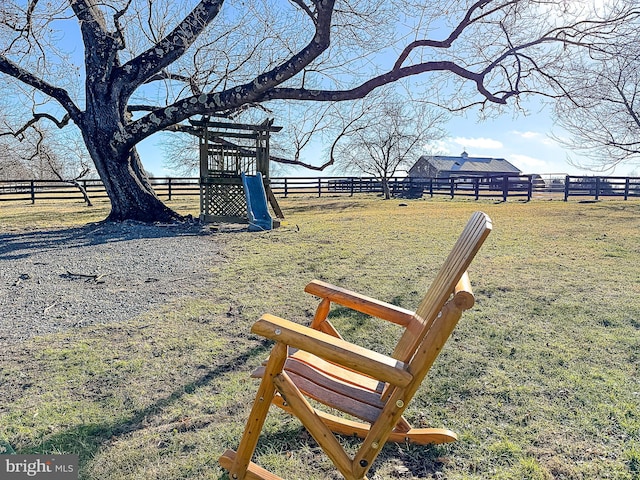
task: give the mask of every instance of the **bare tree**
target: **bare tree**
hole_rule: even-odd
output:
[[[638,29],[640,25],[630,23],[628,27],[619,31],[620,36],[619,40],[592,48],[580,55],[571,57],[569,61],[569,71],[573,73],[564,83],[566,87],[566,96],[556,104],[555,110],[558,118],[558,122],[571,136],[555,138],[580,154],[580,158],[572,160],[575,165],[596,171],[614,170],[618,165],[639,163],[640,157],[640,53]]]
[[[30,173],[25,163],[24,158],[28,155],[26,151],[30,148],[12,135],[4,135],[0,134],[0,179],[7,180],[23,179],[30,178]],[[11,112],[9,100],[10,96],[0,88],[0,132],[2,127],[10,124],[11,120]]]
[[[0,179],[7,180],[13,180],[17,179],[30,178],[30,174],[23,159],[23,146],[18,142],[12,141],[12,139],[0,137]]]
[[[235,2],[228,0],[102,0],[69,0],[61,2],[5,0],[0,8],[0,74],[26,102],[32,102],[33,116],[19,125],[12,125],[10,131],[16,135],[39,122],[50,121],[58,127],[77,126],[111,201],[110,220],[166,221],[181,218],[156,197],[136,151],[136,144],[152,135],[196,115],[230,115],[255,106],[281,102],[334,102],[362,98],[381,86],[430,72],[446,75],[446,82],[428,83],[424,95],[459,109],[470,104],[505,104],[519,95],[538,90],[553,79],[549,72],[563,47],[577,45],[597,32],[603,42],[614,25],[638,14],[636,10],[615,11],[611,17],[590,19],[569,14],[564,0],[533,1],[529,0],[458,0],[444,4],[428,2],[369,0],[293,0],[278,2]],[[447,84],[449,96],[445,99],[438,87]],[[83,52],[72,40],[81,38]]]
[[[61,132],[47,124],[33,123],[15,136],[6,132],[0,135],[0,177],[6,180],[32,179],[43,180],[57,179],[75,186],[80,190],[87,205],[92,205],[86,190],[78,180],[91,174],[95,175],[95,171],[81,139],[72,133],[68,135]],[[2,119],[3,124],[10,124],[5,114]]]
[[[82,155],[76,159],[67,157],[63,159],[63,155],[72,151],[71,148],[65,147],[58,145],[58,148],[51,148],[51,142],[45,142],[45,135],[38,127],[34,127],[37,137],[36,144],[34,152],[29,160],[39,159],[41,164],[45,164],[45,171],[47,176],[52,175],[60,181],[73,185],[80,191],[87,206],[91,207],[93,205],[86,189],[79,180],[88,175],[92,170],[90,163]]]
[[[443,138],[445,134],[444,127],[448,117],[442,111],[427,107],[423,104],[386,92],[366,104],[365,108],[352,113],[343,130],[336,140],[331,155],[336,158],[336,162],[349,170],[373,176],[381,179],[385,199],[391,199],[389,181],[400,169],[408,167],[412,163],[423,153],[428,143]]]

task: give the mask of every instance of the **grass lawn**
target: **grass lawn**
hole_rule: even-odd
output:
[[[237,446],[257,385],[247,375],[267,356],[269,345],[248,333],[251,324],[264,311],[306,324],[312,318],[316,302],[302,291],[306,283],[316,277],[413,310],[473,210],[482,210],[492,217],[495,228],[469,270],[478,303],[463,317],[406,414],[410,422],[422,426],[446,427],[458,432],[459,442],[443,446],[387,445],[368,476],[372,479],[640,479],[640,202],[613,201],[587,203],[551,201],[513,202],[425,200],[385,201],[367,196],[281,200],[287,218],[280,229],[263,233],[217,233],[213,238],[224,245],[225,260],[212,269],[207,299],[179,299],[129,321],[36,338],[0,352],[0,435],[20,453],[79,453],[82,479],[227,479],[216,460],[224,449]],[[260,444],[257,462],[286,479],[341,479],[299,423],[273,408]],[[68,206],[0,207],[0,232],[24,227],[73,226],[105,217],[106,205],[89,209],[78,204]],[[394,327],[338,309],[330,318],[348,340],[389,352],[398,334]],[[194,199],[174,204],[181,212],[198,214]]]

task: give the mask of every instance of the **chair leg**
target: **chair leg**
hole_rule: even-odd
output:
[[[316,313],[313,320],[310,325],[310,328],[321,331],[325,333],[333,336],[337,338],[343,338],[340,334],[331,323],[331,322],[326,319],[330,311],[331,301],[325,297],[321,302],[317,308]]]
[[[251,462],[247,470],[245,477],[246,480],[283,480],[280,476],[275,475],[252,462]],[[234,461],[236,457],[236,452],[232,450],[226,450],[219,460],[220,465],[227,470],[231,470]]]
[[[405,416],[402,416],[392,431],[400,433],[405,433],[412,429],[412,427],[404,417]]]
[[[254,452],[271,403],[275,393],[275,387],[273,381],[274,376],[282,371],[287,355],[287,346],[283,344],[277,343],[274,347],[271,353],[254,402],[241,440],[230,471],[230,477],[234,479],[242,480],[246,477],[248,468],[251,463],[251,458]]]
[[[353,474],[353,466],[351,461],[334,435],[324,423],[313,408],[301,394],[287,374],[284,372],[274,377],[274,382],[281,394],[290,406],[293,413],[297,417],[342,474],[346,480],[360,480],[364,476],[356,477]]]

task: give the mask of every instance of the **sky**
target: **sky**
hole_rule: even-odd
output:
[[[555,124],[548,108],[526,116],[520,115],[514,118],[509,112],[498,118],[478,122],[470,118],[455,118],[447,125],[450,134],[444,142],[443,148],[452,155],[458,155],[464,150],[471,156],[484,156],[498,158],[504,158],[526,174],[542,174],[621,175],[640,175],[640,166],[629,164],[618,166],[615,170],[602,173],[591,171],[569,163],[568,158],[573,162],[580,162],[580,154],[567,148],[552,137],[565,137],[567,133]]]

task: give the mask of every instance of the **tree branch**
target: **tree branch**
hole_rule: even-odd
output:
[[[65,89],[56,87],[52,85],[16,64],[3,55],[0,55],[0,72],[4,73],[32,87],[56,100],[67,112],[73,121],[77,124],[82,117],[82,113],[75,104]]]
[[[191,91],[194,96],[198,96],[203,93],[197,84],[192,76],[187,76],[176,74],[172,74],[164,70],[152,76],[145,81],[146,84],[156,81],[171,80],[176,80],[184,83],[189,85]]]
[[[210,22],[217,17],[224,0],[203,0],[194,8],[176,28],[154,46],[123,65],[120,70],[120,78],[125,86],[122,94],[124,98],[128,98],[133,91],[154,75],[159,73],[183,55]]]
[[[333,159],[329,160],[322,165],[318,166],[311,164],[306,163],[299,160],[293,160],[270,156],[270,160],[277,163],[291,165],[300,166],[311,170],[318,171],[322,171],[326,168],[334,163]]]
[[[314,13],[309,7],[309,6],[304,3],[304,0],[289,0],[293,3],[302,9],[313,22],[317,25],[317,22]]]
[[[262,102],[265,98],[265,93],[295,76],[314,60],[320,56],[330,45],[331,20],[335,0],[325,0],[318,3],[317,23],[316,32],[311,41],[301,50],[286,61],[268,72],[258,75],[253,81],[219,93],[211,94],[203,94],[181,100],[170,106],[157,110],[127,126],[129,137],[127,141],[131,146],[152,134],[169,126],[180,122],[194,115],[203,114],[214,114],[221,111],[231,111],[251,102]]]
[[[28,128],[33,126],[42,119],[47,119],[55,123],[58,128],[62,128],[68,124],[71,118],[69,114],[65,115],[62,120],[57,120],[54,116],[47,113],[34,113],[33,117],[18,130],[14,132],[4,132],[0,133],[0,136],[4,136],[11,135],[17,138],[21,136]],[[39,131],[38,129],[34,127],[35,131]]]
[[[96,5],[96,0],[71,0],[71,7],[79,22],[84,44],[85,56],[86,82],[87,91],[104,90],[105,83],[110,83],[109,79],[113,72],[114,67],[117,67],[117,51],[124,47],[118,34],[111,34],[108,30],[104,16]]]
[[[125,6],[114,14],[113,19],[120,45],[121,49],[125,47],[125,38],[124,31],[120,23],[121,17],[126,13],[130,6],[133,0],[128,0]]]
[[[106,23],[102,14],[95,4],[94,0],[71,0],[70,5],[80,24],[85,46],[93,45],[96,40],[108,35]]]
[[[433,62],[426,62],[393,70],[373,78],[352,89],[342,90],[331,90],[288,88],[275,88],[267,92],[261,97],[261,101],[281,99],[319,101],[342,101],[362,98],[377,88],[397,81],[401,79],[428,72],[441,71],[448,71],[460,77],[473,81],[481,94],[490,101],[499,104],[506,104],[507,98],[516,92],[510,92],[501,96],[497,96],[488,91],[483,83],[487,72],[477,73],[470,71],[451,61],[435,61]]]
[[[481,9],[492,2],[492,0],[479,0],[469,8],[464,17],[458,24],[445,40],[435,40],[427,39],[417,40],[406,46],[396,61],[393,68],[395,70],[400,69],[405,61],[414,49],[421,47],[449,48],[461,35],[465,29],[478,20],[487,16],[499,9],[518,1],[514,0],[498,7],[475,18],[472,18],[474,13],[479,9]]]

